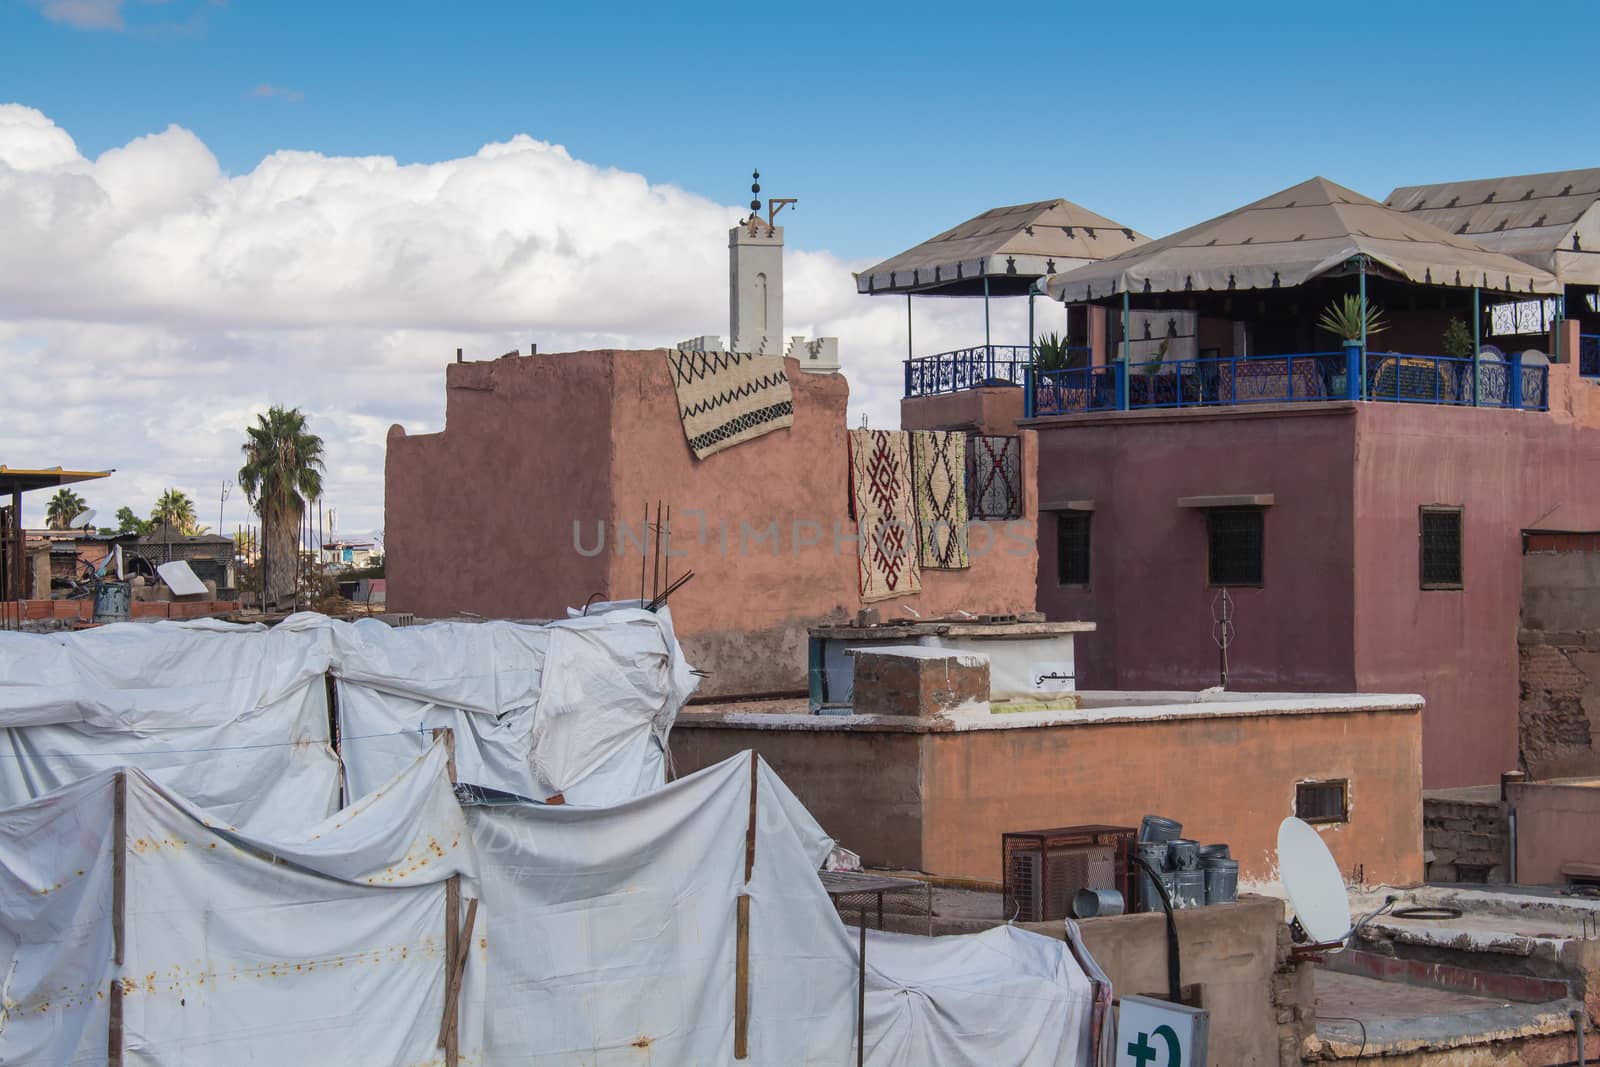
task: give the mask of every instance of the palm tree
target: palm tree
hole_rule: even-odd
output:
[[[86,503],[80,495],[70,489],[62,488],[48,502],[46,515],[48,528],[55,530],[65,530],[70,528],[71,521],[86,509]]]
[[[152,512],[151,519],[154,524],[165,527],[181,535],[192,535],[199,532],[193,504],[185,493],[175,488],[169,488],[159,497]]]
[[[258,417],[256,425],[247,427],[247,441],[241,446],[245,461],[238,474],[238,481],[263,523],[263,602],[272,605],[295,595],[299,531],[306,503],[320,497],[322,491],[323,439],[308,432],[305,415],[299,410],[274,406]]]

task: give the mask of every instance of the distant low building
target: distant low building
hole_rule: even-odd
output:
[[[369,566],[375,557],[381,554],[375,542],[370,540],[331,540],[323,543],[321,547],[322,562],[326,565],[355,569]]]

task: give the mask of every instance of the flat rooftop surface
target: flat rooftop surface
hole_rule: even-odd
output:
[[[1440,1015],[1452,1015],[1504,1007],[1507,1002],[1444,990],[1319,969],[1315,976],[1319,1032],[1324,1020],[1334,1016],[1371,1021],[1379,1019],[1408,1019]]]

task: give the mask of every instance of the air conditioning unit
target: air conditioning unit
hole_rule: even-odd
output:
[[[1045,922],[1067,918],[1074,895],[1083,888],[1116,889],[1129,899],[1129,858],[1136,829],[1096,825],[1009,833],[1002,835],[1003,882],[1005,918],[1023,922]]]

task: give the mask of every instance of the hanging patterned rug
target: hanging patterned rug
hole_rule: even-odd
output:
[[[690,448],[697,460],[793,423],[792,391],[782,357],[757,356],[746,353],[693,352],[668,349],[667,356],[684,430]]]
[[[918,522],[920,567],[941,569],[964,569],[969,567],[966,488],[966,434],[941,431],[914,431],[910,434],[913,494]]]
[[[851,488],[857,523],[860,596],[865,603],[920,592],[915,509],[912,498],[909,453],[906,433],[855,429],[849,432]]]

